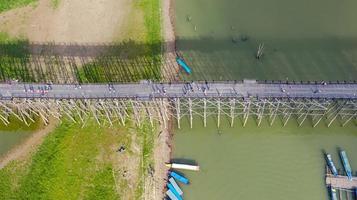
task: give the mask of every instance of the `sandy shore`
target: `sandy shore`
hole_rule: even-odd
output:
[[[24,141],[13,148],[7,153],[2,157],[0,159],[0,169],[4,168],[9,163],[14,160],[21,160],[28,157],[31,153],[36,151],[39,146],[43,141],[46,136],[57,126],[58,122],[54,120],[51,120],[49,124],[41,129],[35,132],[29,137]]]
[[[148,199],[159,200],[164,199],[165,195],[165,190],[167,181],[168,169],[164,164],[170,162],[171,157],[172,145],[173,127],[172,118],[167,122],[168,124],[166,128],[164,124],[160,124],[159,133],[155,139],[154,150],[154,173],[152,178],[152,181],[148,181],[145,187],[147,188],[151,188],[154,190],[145,193],[144,199]],[[173,0],[162,0],[162,11],[163,33],[164,60],[163,64],[162,69],[164,80],[168,81],[172,81],[177,80],[177,72],[178,66],[175,60],[176,56],[175,51],[175,40],[173,6]]]
[[[172,0],[163,0],[162,3],[162,12],[163,34],[163,41],[164,55],[163,70],[164,80],[169,81],[174,81],[178,79],[178,73],[179,67],[175,60],[176,56],[176,52],[175,33],[174,24],[175,20],[174,15],[174,1]]]

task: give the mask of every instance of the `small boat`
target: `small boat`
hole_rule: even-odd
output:
[[[176,192],[176,190],[171,183],[168,183],[167,186],[170,191],[172,191],[172,192],[178,200],[182,200],[182,198],[180,194],[179,194],[177,190]]]
[[[348,159],[347,155],[345,151],[340,151],[340,155],[343,163],[346,174],[349,180],[352,180],[352,172]]]
[[[177,173],[172,171],[171,173],[170,171],[170,176],[174,178],[178,181],[182,183],[187,185],[188,183],[189,185],[189,180],[185,177]]]
[[[178,64],[179,65],[184,69],[187,74],[191,74],[192,70],[191,72],[191,69],[182,58],[178,57],[177,56],[176,61]]]
[[[183,192],[174,179],[174,178],[171,177],[169,180],[169,181],[174,188],[178,193],[178,194],[182,196],[183,194]]]
[[[337,198],[336,189],[330,186],[330,188],[331,200],[337,200]]]
[[[170,189],[166,191],[167,196],[172,200],[178,200],[178,199]]]
[[[337,176],[338,174],[337,170],[332,160],[332,156],[330,154],[326,154],[326,157],[328,165],[331,171],[334,176]]]
[[[188,170],[195,171],[199,171],[200,167],[199,169],[199,166],[195,165],[182,164],[174,163],[167,163],[166,166],[174,169],[179,169]]]

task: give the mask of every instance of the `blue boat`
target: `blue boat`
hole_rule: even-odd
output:
[[[187,185],[188,183],[189,185],[189,180],[183,176],[175,172],[171,171],[170,173],[170,177],[171,176],[177,180],[178,181],[182,183]]]
[[[175,196],[178,200],[183,200],[181,196],[174,187],[173,187],[171,183],[168,183],[167,186],[169,189]]]
[[[179,186],[174,179],[174,178],[171,177],[170,179],[169,177],[169,181],[170,183],[179,194],[181,197],[183,194],[183,192]]]
[[[330,186],[330,190],[331,200],[337,200],[337,198],[336,189]]]
[[[347,155],[345,151],[340,151],[340,155],[343,163],[346,174],[349,180],[352,180],[352,172],[348,159]]]
[[[334,176],[337,176],[338,174],[337,170],[332,160],[332,156],[329,154],[326,155],[328,165],[331,171]]]
[[[171,190],[170,189],[166,191],[167,196],[172,200],[179,200],[177,198]]]
[[[191,74],[192,70],[191,72],[191,69],[182,58],[178,57],[177,56],[176,60],[178,64],[182,67],[187,74]]]

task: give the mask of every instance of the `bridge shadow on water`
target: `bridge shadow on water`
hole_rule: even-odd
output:
[[[132,41],[126,41],[118,43],[85,44],[45,43],[33,43],[25,41],[20,41],[0,44],[0,81],[15,79],[26,82],[78,83],[101,82],[136,82],[143,79],[149,79],[157,81],[172,81],[171,77],[164,79],[164,74],[174,74],[178,80],[239,80],[247,78],[263,80],[341,80],[354,81],[357,76],[357,39],[336,40],[320,39],[280,40],[247,38],[243,39],[227,38],[217,39],[206,37],[198,38],[177,38],[176,42],[148,44]],[[190,75],[177,71],[175,59],[176,54],[183,56],[185,60],[194,72]],[[258,45],[263,41],[265,45],[263,57],[257,60],[255,56]],[[166,52],[172,56],[163,58],[163,46],[174,45],[178,51]]]

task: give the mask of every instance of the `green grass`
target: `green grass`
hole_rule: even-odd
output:
[[[152,156],[153,140],[153,131],[148,123],[144,123],[143,128],[137,128],[128,122],[125,128],[115,124],[112,128],[97,127],[96,120],[92,119],[87,122],[85,127],[81,129],[81,125],[65,121],[54,130],[45,140],[38,150],[27,163],[13,162],[0,171],[0,199],[117,199],[126,192],[131,192],[140,199],[142,192],[142,178],[136,181],[135,189],[130,189],[128,182],[120,178],[123,176],[121,171],[114,170],[115,155],[119,154],[115,151],[118,146],[123,145],[127,148],[126,153],[132,156],[142,157],[142,162],[136,164],[141,178],[145,176]],[[137,155],[130,150],[133,142],[137,143],[143,150]],[[120,190],[116,190],[116,185],[114,177],[116,177]],[[136,134],[137,140],[132,142],[132,134]],[[12,170],[17,169],[17,172]]]
[[[14,8],[25,6],[35,2],[37,2],[37,0],[0,0],[0,13]]]
[[[0,80],[4,81],[11,79],[18,79],[25,82],[34,81],[34,77],[31,74],[30,70],[26,67],[28,62],[29,54],[27,47],[29,43],[28,39],[20,38],[15,38],[11,37],[6,33],[0,31]]]
[[[55,9],[59,7],[61,0],[51,0],[51,5],[53,9]]]

